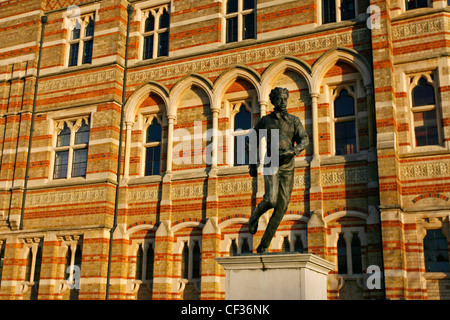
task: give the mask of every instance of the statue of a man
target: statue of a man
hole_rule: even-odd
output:
[[[267,130],[267,156],[272,158],[278,155],[270,154],[272,143],[278,143],[279,159],[276,170],[268,170],[264,172],[265,192],[263,199],[254,210],[248,222],[249,232],[254,235],[258,228],[258,222],[260,217],[268,210],[274,208],[274,210],[264,234],[257,249],[258,254],[267,252],[268,248],[283,217],[288,208],[294,181],[294,174],[295,156],[305,149],[309,142],[308,136],[299,118],[287,112],[287,103],[289,92],[286,88],[277,87],[272,90],[269,96],[270,100],[274,106],[273,112],[261,118],[256,124],[254,128],[259,143],[262,128]],[[250,163],[250,176],[256,177],[258,165],[257,163]],[[258,148],[252,150],[250,146],[250,151],[258,153]],[[264,163],[264,166],[270,166],[271,164]],[[275,137],[280,139],[274,142]]]

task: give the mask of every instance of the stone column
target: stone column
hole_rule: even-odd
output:
[[[160,224],[156,232],[155,237],[154,264],[153,290],[152,297],[153,300],[166,300],[171,299],[174,293],[172,281],[173,277],[173,246],[174,236],[170,226],[170,221],[164,219]]]
[[[172,173],[173,145],[174,124],[176,119],[176,116],[172,115],[168,115],[168,128],[167,149],[167,156],[166,171],[166,175]]]
[[[210,217],[207,221],[203,229],[202,236],[202,247],[201,270],[201,300],[212,300],[219,299],[223,296],[221,292],[221,284],[220,267],[214,258],[220,256],[220,241],[221,239],[220,230],[218,226],[218,221],[216,217]]]
[[[125,149],[124,168],[124,179],[128,180],[129,176],[130,159],[131,145],[131,130],[134,123],[132,122],[128,122],[127,120],[126,125],[126,142]]]

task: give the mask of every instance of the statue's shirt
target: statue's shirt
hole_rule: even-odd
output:
[[[278,145],[280,154],[284,151],[291,149],[293,150],[296,156],[305,149],[309,142],[308,136],[299,118],[286,112],[282,112],[274,111],[260,119],[256,124],[254,128],[256,132],[259,141],[261,134],[261,129],[267,129],[267,157],[271,157],[270,151],[272,144],[272,137],[271,130],[278,129],[279,137]],[[287,170],[294,170],[295,158],[294,156],[290,161],[280,166],[279,169],[284,171]],[[265,166],[270,166],[270,163],[265,162]]]

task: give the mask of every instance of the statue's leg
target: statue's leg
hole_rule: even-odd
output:
[[[293,187],[294,177],[294,171],[290,172],[279,173],[279,181],[278,196],[276,205],[265,232],[257,249],[257,252],[266,252],[276,232],[279,225],[283,218],[285,213],[288,208],[289,203]]]
[[[255,234],[257,230],[258,226],[258,220],[266,211],[275,207],[278,197],[278,188],[279,184],[278,181],[278,177],[275,173],[275,175],[264,175],[265,189],[265,193],[261,202],[257,205],[252,214],[248,222],[249,228],[248,226],[250,234]]]

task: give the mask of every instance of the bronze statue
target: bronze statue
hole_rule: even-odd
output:
[[[254,152],[258,155],[258,147],[262,130],[266,129],[267,135],[266,139],[267,143],[267,149],[266,158],[272,158],[277,155],[271,154],[272,146],[273,143],[278,146],[278,162],[273,169],[274,163],[267,163],[264,160],[264,168],[269,168],[271,165],[273,170],[268,170],[264,171],[265,192],[263,199],[255,208],[248,222],[248,226],[250,234],[255,234],[257,230],[259,218],[268,210],[274,208],[274,210],[264,234],[257,249],[258,254],[267,252],[270,243],[288,207],[294,182],[294,172],[295,156],[305,149],[309,142],[308,136],[299,118],[288,113],[287,108],[287,102],[289,95],[289,91],[285,88],[276,87],[272,90],[269,96],[270,100],[274,106],[273,112],[261,118],[256,124],[254,128],[257,138],[257,142],[256,147],[249,145],[248,152]],[[251,177],[257,177],[258,160],[254,163],[250,163],[249,168]],[[279,137],[278,141],[274,140]]]

